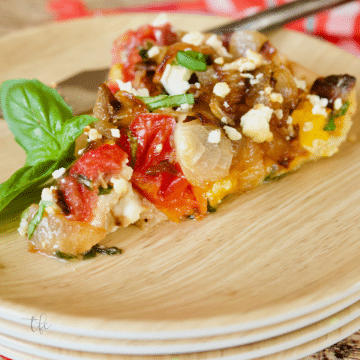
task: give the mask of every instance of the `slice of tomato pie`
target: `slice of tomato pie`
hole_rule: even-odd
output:
[[[167,220],[178,222],[189,218],[200,219],[214,210],[227,194],[245,192],[269,180],[295,170],[305,162],[334,155],[347,136],[355,106],[354,92],[355,78],[347,74],[318,77],[280,54],[264,35],[251,31],[237,32],[223,37],[197,32],[176,32],[168,22],[158,23],[124,33],[113,44],[113,62],[108,82],[100,85],[93,115],[99,120],[85,129],[87,143],[71,167],[53,172],[56,184],[43,190],[40,204],[31,206],[22,218],[19,230],[22,235],[28,236],[33,249],[51,255],[62,253],[74,256],[85,253],[105,238],[108,233],[129,225],[155,224]]]

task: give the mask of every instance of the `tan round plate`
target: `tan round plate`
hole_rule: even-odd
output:
[[[95,338],[72,335],[52,331],[51,325],[48,318],[44,316],[41,317],[41,321],[44,325],[41,332],[37,327],[38,322],[34,322],[32,327],[30,320],[26,325],[21,325],[0,319],[0,334],[6,335],[30,343],[34,343],[63,349],[81,351],[95,353],[118,354],[167,354],[183,352],[195,352],[216,350],[248,344],[280,336],[325,319],[336,319],[340,327],[340,319],[344,318],[345,314],[351,314],[350,309],[355,309],[359,306],[360,292],[358,292],[341,301],[319,310],[303,316],[284,322],[256,329],[225,335],[191,339],[153,340],[144,341],[138,340],[130,340]],[[331,321],[325,322],[323,320],[324,332]],[[311,337],[311,331],[305,340],[310,341]],[[317,332],[313,336],[320,336]],[[345,310],[339,314],[335,313]],[[334,330],[332,326],[330,330]]]
[[[197,353],[189,353],[166,355],[158,355],[134,356],[74,351],[50,347],[19,340],[4,335],[0,335],[0,353],[7,355],[6,349],[14,349],[26,354],[36,356],[36,359],[41,358],[56,360],[74,360],[78,359],[111,360],[207,360],[238,360],[263,359],[294,360],[313,353],[338,341],[358,330],[360,326],[360,301],[344,310],[330,317],[319,322],[299,330],[277,337],[253,344],[245,345],[228,349]],[[26,360],[26,358],[21,357],[22,360]],[[187,352],[184,348],[183,352]]]
[[[212,336],[258,328],[292,319],[332,304],[360,290],[359,252],[360,208],[360,142],[345,144],[335,157],[304,166],[301,170],[279,181],[263,186],[252,192],[225,202],[216,213],[199,222],[188,221],[178,225],[169,223],[145,232],[135,228],[122,229],[108,237],[108,243],[123,248],[125,253],[118,257],[99,257],[91,261],[65,264],[27,251],[26,241],[14,232],[0,235],[0,317],[26,325],[25,318],[46,313],[53,330],[87,336],[101,333],[105,337],[128,339],[164,339]],[[110,63],[111,42],[126,29],[151,21],[153,16],[128,14],[128,15],[49,25],[7,36],[0,40],[0,81],[15,77],[38,78],[47,83],[60,80],[88,68],[102,68]],[[320,74],[350,73],[360,78],[360,60],[327,43],[294,32],[280,31],[273,35],[273,42],[292,59]],[[0,181],[4,180],[24,163],[24,155],[9,135],[4,124],[0,122],[0,162],[2,169]],[[182,29],[203,29],[225,22],[221,18],[190,15],[173,15],[173,24]],[[359,132],[359,121],[356,115],[354,131]]]

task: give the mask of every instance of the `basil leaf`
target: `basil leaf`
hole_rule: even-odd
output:
[[[41,185],[47,180],[51,177],[52,172],[62,166],[64,161],[46,161],[33,166],[26,166],[22,168],[16,172],[5,182],[0,185],[0,212],[13,200],[20,194],[30,188]]]
[[[159,96],[151,97],[142,97],[138,96],[139,99],[143,101],[146,105],[156,102],[160,100],[163,100],[169,96],[167,95],[157,95]]]
[[[324,131],[335,131],[336,129],[336,125],[334,120],[339,117],[345,115],[350,105],[350,101],[346,101],[338,111],[333,111],[331,112],[327,122],[323,128]]]
[[[29,224],[27,234],[28,232],[28,238],[30,239],[33,235],[34,232],[41,221],[43,217],[44,213],[46,207],[52,205],[52,202],[46,201],[40,201],[39,208],[37,212],[32,219]]]
[[[30,80],[21,79],[17,80],[9,80],[2,83],[0,91],[1,105],[7,123],[16,140],[29,156],[25,165],[33,165],[44,160],[57,159],[58,153],[62,148],[60,138],[62,130],[62,123],[72,117],[72,110],[64,101],[57,91],[43,84],[37,80]]]
[[[177,53],[177,57],[176,57],[179,64],[191,70],[198,71],[205,71],[207,68],[206,56],[203,54],[199,52],[193,51],[178,51]]]
[[[179,95],[160,95],[156,97],[139,97],[147,106],[150,111],[158,108],[167,107],[173,107],[178,106],[182,104],[194,104],[194,99],[193,94],[183,94]]]
[[[45,160],[57,160],[59,157],[59,153],[69,154],[73,155],[74,145],[74,141],[82,132],[84,127],[97,119],[87,115],[72,118],[72,110],[64,101],[56,90],[49,87],[37,80],[30,80],[20,79],[18,80],[9,80],[2,83],[0,90],[1,106],[7,123],[17,142],[27,153],[26,165],[35,165]]]

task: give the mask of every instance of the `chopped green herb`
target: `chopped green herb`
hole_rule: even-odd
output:
[[[79,183],[83,184],[88,190],[93,190],[93,185],[91,180],[86,177],[86,176],[81,174],[77,174],[76,177]]]
[[[190,104],[190,105],[194,104],[194,99],[193,94],[183,94],[181,95],[160,95],[156,97],[152,98],[153,97],[139,97],[139,99],[143,101],[147,106],[150,111],[154,110],[158,108],[167,107],[172,107],[179,106],[182,104]]]
[[[332,111],[330,114],[327,122],[323,128],[324,131],[335,131],[336,129],[335,119],[341,116],[345,115],[350,105],[350,101],[346,101],[338,111]]]
[[[77,256],[75,255],[65,253],[58,251],[57,250],[55,254],[58,258],[62,259],[67,260],[77,259]]]
[[[210,203],[208,199],[207,202],[207,212],[212,213],[216,212],[217,210],[217,208],[210,205]]]
[[[107,188],[99,187],[98,191],[98,195],[105,195],[110,194],[110,193],[113,188],[112,186],[108,185],[108,187]]]
[[[82,256],[83,260],[86,260],[96,257],[97,253],[94,247],[92,247],[89,251],[85,252]]]
[[[138,144],[137,138],[134,136],[133,135],[130,129],[128,128],[126,131],[126,135],[128,136],[131,152],[131,159],[129,165],[129,166],[133,168],[135,166]]]
[[[179,64],[191,70],[198,71],[205,71],[207,68],[207,63],[206,61],[207,57],[203,54],[199,52],[193,51],[179,51],[177,54],[177,60]]]
[[[335,131],[336,129],[336,125],[334,119],[335,121],[336,116],[330,116],[326,124],[323,128],[324,131]]]
[[[106,247],[98,245],[95,245],[94,247],[96,252],[105,255],[113,255],[120,254],[122,253],[122,249],[120,249],[114,246],[115,247]]]
[[[139,55],[140,55],[143,61],[145,61],[149,59],[147,52],[147,50],[143,48],[142,47],[139,51]]]
[[[52,202],[48,201],[40,201],[39,208],[37,212],[33,218],[30,222],[28,228],[28,234],[29,240],[33,235],[34,231],[41,221],[43,217],[45,209],[47,206],[51,206],[52,204]]]

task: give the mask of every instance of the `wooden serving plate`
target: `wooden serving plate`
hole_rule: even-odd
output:
[[[29,342],[16,339],[8,336],[0,335],[0,352],[6,355],[10,349],[33,356],[37,359],[41,358],[55,360],[75,360],[79,359],[96,360],[221,360],[249,360],[253,359],[262,360],[297,360],[302,357],[313,353],[334,343],[355,332],[360,327],[360,301],[344,310],[328,318],[304,328],[284,335],[256,343],[225,349],[201,352],[202,353],[189,353],[185,347],[182,354],[152,355],[135,355],[107,354],[100,351],[95,352],[83,351],[76,351],[40,345]],[[11,358],[15,360],[19,359],[26,360],[26,356]]]
[[[152,230],[143,231],[133,227],[119,230],[107,237],[107,244],[124,248],[124,254],[117,257],[101,257],[78,263],[66,263],[28,252],[26,241],[15,232],[2,233],[0,243],[0,317],[16,323],[26,324],[25,318],[45,313],[53,331],[88,336],[101,333],[103,337],[136,340],[187,338],[214,336],[259,328],[293,319],[330,305],[360,290],[359,252],[360,208],[360,142],[348,142],[334,157],[309,164],[278,182],[267,184],[247,194],[224,201],[217,212],[198,222],[190,221],[179,224],[166,223]],[[56,82],[86,69],[109,66],[111,42],[125,30],[152,21],[153,15],[127,15],[48,25],[11,34],[0,39],[0,81],[11,78],[37,78],[46,83]],[[348,73],[360,78],[360,60],[325,42],[295,32],[279,31],[272,35],[273,43],[292,59],[321,75]],[[24,155],[8,131],[5,122],[0,122],[0,145],[1,183],[24,164]],[[203,29],[223,23],[226,19],[188,14],[171,16],[173,24],[182,29]],[[360,122],[356,113],[353,134],[359,134]]]

